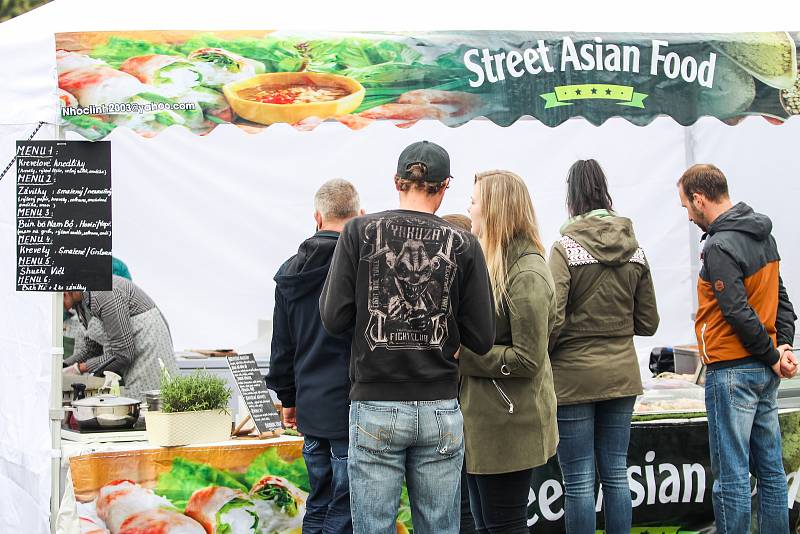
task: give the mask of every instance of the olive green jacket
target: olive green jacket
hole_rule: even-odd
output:
[[[509,299],[496,312],[496,334],[493,348],[486,355],[478,355],[462,346],[459,361],[461,377],[460,398],[464,420],[467,471],[472,474],[496,474],[518,471],[542,465],[555,454],[558,438],[556,419],[556,401],[547,346],[555,315],[555,296],[553,280],[545,260],[529,243],[516,241],[511,244],[507,257]]]
[[[653,284],[648,263],[636,239],[629,219],[612,215],[602,217],[592,216],[578,219],[562,228],[562,239],[553,245],[549,262],[555,284],[557,300],[555,325],[550,339],[549,352],[553,370],[555,389],[559,405],[586,403],[642,394],[641,376],[633,340],[633,335],[650,336],[656,332],[659,320]]]

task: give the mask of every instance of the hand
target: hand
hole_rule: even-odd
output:
[[[80,375],[81,373],[78,362],[75,364],[71,365],[63,369],[62,373],[65,375]]]
[[[285,428],[291,428],[297,430],[296,417],[296,407],[282,407],[282,416],[283,424]]]
[[[455,353],[453,356],[454,359],[457,360],[459,359],[460,353],[460,347]]]
[[[783,345],[777,348],[781,354],[780,364],[781,374],[783,378],[793,378],[797,373],[797,361],[791,349],[791,345]]]

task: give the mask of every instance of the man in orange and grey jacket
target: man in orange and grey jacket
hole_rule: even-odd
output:
[[[758,481],[758,519],[760,532],[783,533],[789,532],[786,476],[783,468],[776,392],[781,378],[790,378],[797,373],[797,363],[792,351],[796,316],[780,275],[780,260],[770,219],[741,202],[735,205],[729,199],[726,177],[716,166],[705,164],[691,166],[678,181],[679,196],[691,220],[705,232],[700,275],[698,282],[698,306],[695,329],[702,358],[707,365],[705,391],[712,470],[715,478],[712,492],[717,530],[722,534],[748,532],[750,525],[750,470]]]

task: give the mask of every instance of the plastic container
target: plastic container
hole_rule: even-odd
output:
[[[704,388],[687,384],[688,388],[656,389],[645,390],[644,394],[637,398],[634,413],[638,415],[649,414],[673,414],[706,412]]]
[[[675,370],[675,374],[691,374],[695,373],[700,362],[699,351],[697,345],[683,345],[673,347]]]

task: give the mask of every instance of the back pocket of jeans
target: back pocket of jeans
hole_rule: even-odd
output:
[[[355,445],[360,449],[373,452],[385,452],[390,448],[397,417],[397,408],[373,406],[360,402],[357,407]]]
[[[319,441],[315,439],[304,436],[303,453],[311,453],[319,447]]]
[[[463,448],[463,418],[460,408],[453,409],[439,409],[435,411],[436,418],[439,430],[439,441],[437,447],[437,452],[442,455],[447,456],[451,456],[455,454]]]
[[[766,369],[759,369],[751,368],[749,369],[739,369],[727,371],[728,386],[731,405],[746,410],[755,410],[763,390],[766,384]]]

